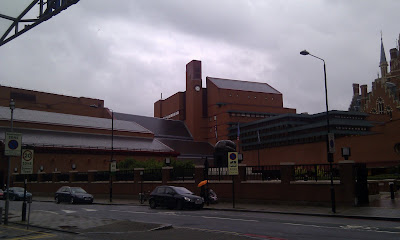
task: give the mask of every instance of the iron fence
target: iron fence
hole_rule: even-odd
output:
[[[41,174],[41,181],[44,182],[52,182],[53,180],[53,174],[51,173],[47,173],[45,174]]]
[[[294,166],[295,176],[295,180],[302,180],[306,181],[311,180],[315,181],[322,180],[330,180],[330,175],[331,173],[329,164],[311,164],[307,165],[296,165]],[[338,180],[340,179],[339,166],[338,164],[332,164],[332,175],[334,180]]]
[[[74,177],[74,181],[80,181],[78,182],[88,181],[88,173],[86,172],[77,172],[79,173],[75,173]]]
[[[69,182],[69,173],[60,173],[58,177],[58,181],[61,182]]]
[[[120,170],[115,173],[116,181],[133,181],[134,179],[134,171],[132,170]]]
[[[231,178],[229,175],[227,167],[223,167],[219,168],[208,168],[208,174],[207,179],[210,180],[215,180],[219,181],[224,180],[230,180]]]
[[[170,170],[170,179],[173,181],[177,181],[194,180],[195,168],[174,168]]]
[[[95,172],[94,176],[94,180],[95,182],[98,181],[109,181],[110,175],[109,171],[101,171],[99,172]]]
[[[144,169],[143,174],[143,181],[162,181],[162,169]]]
[[[281,178],[280,165],[271,165],[267,166],[247,166],[246,169],[246,180],[258,180],[263,181],[276,180],[280,180]]]

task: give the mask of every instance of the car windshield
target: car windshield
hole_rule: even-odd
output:
[[[74,193],[87,193],[84,189],[80,188],[71,188],[71,192]]]
[[[24,190],[24,188],[18,187],[14,187],[12,190],[15,192],[23,192]]]
[[[192,192],[187,189],[183,187],[174,187],[174,190],[179,194],[193,194],[193,192]]]

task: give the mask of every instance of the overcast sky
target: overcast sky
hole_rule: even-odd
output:
[[[329,110],[347,110],[352,99],[352,83],[368,84],[368,91],[379,70],[381,30],[387,56],[389,61],[389,49],[396,47],[396,41],[399,37],[400,1],[394,0],[291,1],[267,0],[82,0],[75,5],[10,42],[0,47],[0,84],[2,85],[80,97],[96,98],[105,100],[105,106],[117,112],[148,116],[153,116],[153,104],[162,97],[166,98],[179,91],[185,91],[185,65],[193,59],[202,61],[203,88],[206,76],[267,83],[283,94],[284,107],[295,108],[299,112],[317,113],[325,110],[323,63],[318,59],[298,54],[305,49],[326,61],[329,103]],[[14,0],[1,0],[0,14],[14,14],[19,11]],[[8,21],[0,20],[0,32],[4,32]]]

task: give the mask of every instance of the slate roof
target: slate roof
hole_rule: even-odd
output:
[[[207,77],[208,80],[215,84],[218,88],[225,89],[237,90],[255,92],[268,93],[277,94],[281,94],[281,93],[266,83],[254,82],[243,81],[227,79],[215,78],[211,77]]]
[[[22,145],[29,145],[41,147],[52,147],[71,148],[94,149],[111,149],[111,135],[82,133],[66,132],[32,129],[19,129],[17,128],[13,130],[23,134],[22,139]],[[114,136],[114,141],[113,145],[115,150],[143,151],[166,152],[173,152],[173,150],[156,139],[121,136]],[[4,127],[0,127],[0,141],[4,142],[5,134],[9,129]]]
[[[178,139],[193,140],[191,135],[184,122],[175,120],[164,119],[152,117],[134,115],[121,113],[114,113],[114,117],[117,119],[136,123],[140,125],[154,133],[155,137],[160,138],[171,138]]]
[[[119,113],[114,113],[114,116],[119,119],[136,122],[141,125],[153,132],[156,139],[158,140],[177,152],[179,152],[181,158],[200,158],[204,156],[210,157],[213,155],[214,147],[207,142],[200,142],[194,141],[189,131],[183,121],[173,120],[142,116]]]
[[[13,117],[15,121],[23,122],[38,123],[54,125],[58,125],[74,127],[78,127],[98,129],[111,129],[112,119],[99,118],[67,114],[50,112],[22,109],[16,108],[14,111]],[[114,129],[123,131],[145,133],[151,133],[149,130],[134,122],[117,120],[114,120]],[[9,108],[0,106],[0,120],[9,120],[11,117],[11,112]]]

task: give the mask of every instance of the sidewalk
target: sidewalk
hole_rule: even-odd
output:
[[[379,199],[370,203],[368,206],[356,207],[337,207],[336,213],[332,213],[330,206],[291,205],[273,204],[252,204],[236,203],[234,209],[232,202],[224,202],[216,204],[211,204],[203,208],[218,211],[242,211],[268,213],[289,214],[316,216],[341,217],[393,221],[400,221],[400,194],[397,194],[395,200],[390,200],[390,193],[382,193]],[[70,215],[60,215],[54,212],[40,211],[32,211],[30,218],[30,225],[34,227],[59,231],[71,234],[81,234],[78,236],[88,236],[92,234],[106,233],[111,228],[113,233],[118,232],[122,232],[127,234],[138,233],[143,233],[144,239],[148,239],[148,236],[153,235],[155,230],[172,229],[172,225],[164,225],[118,220],[92,218],[84,216]],[[112,204],[106,199],[95,199],[94,204],[115,205],[141,205],[137,199],[113,199]],[[26,223],[22,223],[20,213],[16,212],[10,211],[9,218],[9,222],[24,227]],[[43,197],[35,196],[33,202],[53,202],[54,200],[50,197]],[[8,232],[0,232],[0,238]],[[179,229],[174,229],[174,231],[184,231]],[[141,206],[148,206],[147,202]]]

